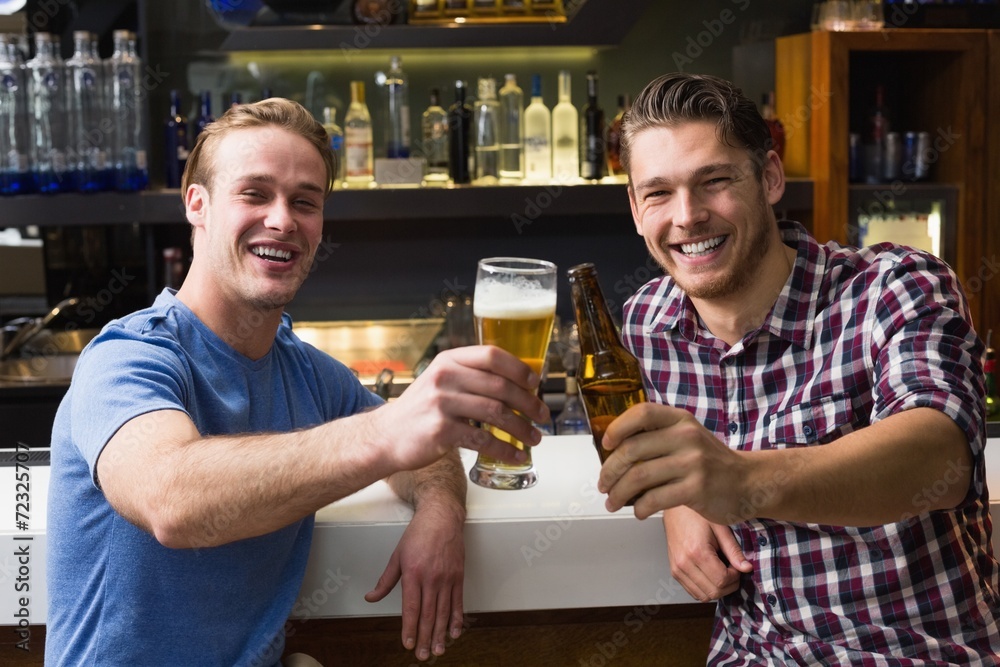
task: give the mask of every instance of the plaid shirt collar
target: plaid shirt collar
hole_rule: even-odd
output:
[[[827,257],[823,247],[814,240],[799,222],[781,220],[778,224],[783,242],[796,249],[796,261],[790,276],[761,327],[747,336],[754,337],[761,331],[766,331],[804,349],[812,348],[816,309],[819,301],[818,294],[822,286]],[[686,292],[675,285],[664,300],[660,314],[655,317],[647,333],[656,334],[675,329],[689,342],[712,345],[714,340],[701,326],[698,314]]]

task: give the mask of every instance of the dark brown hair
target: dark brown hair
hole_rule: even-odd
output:
[[[183,176],[181,193],[183,198],[189,185],[195,183],[205,186],[210,192],[219,166],[214,164],[214,153],[222,139],[232,131],[251,128],[274,126],[305,138],[319,151],[326,168],[326,196],[332,191],[337,166],[336,157],[329,144],[329,138],[324,128],[306,109],[296,102],[282,98],[272,98],[253,103],[233,106],[217,120],[207,126],[198,137],[197,143],[189,155]]]
[[[714,76],[679,73],[670,73],[659,77],[648,84],[637,97],[622,121],[620,159],[625,171],[630,174],[630,153],[635,136],[645,129],[662,126],[673,127],[685,122],[700,121],[716,121],[718,138],[726,144],[747,150],[752,160],[755,176],[761,177],[766,156],[773,144],[769,130],[754,103],[745,96],[740,89],[730,82]]]

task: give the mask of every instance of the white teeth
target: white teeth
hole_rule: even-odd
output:
[[[291,259],[291,252],[286,250],[279,250],[274,248],[259,246],[251,248],[251,251],[256,255],[262,257],[268,257],[282,260],[283,261],[287,261]]]
[[[721,236],[696,243],[684,244],[679,245],[684,255],[695,256],[705,254],[718,246],[725,240],[725,236]]]

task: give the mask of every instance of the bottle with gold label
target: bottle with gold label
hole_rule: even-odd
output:
[[[613,420],[632,406],[646,401],[639,362],[623,345],[600,287],[595,266],[591,262],[569,268],[568,276],[571,287],[572,300],[579,332],[580,358],[577,380],[598,453],[603,464],[609,454],[602,446],[604,433]]]

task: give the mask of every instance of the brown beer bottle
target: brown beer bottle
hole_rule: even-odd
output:
[[[571,267],[567,273],[571,288],[572,300],[579,332],[580,360],[577,381],[602,465],[610,453],[601,446],[607,426],[630,406],[646,401],[639,362],[623,345],[599,285],[596,268],[591,262]]]

